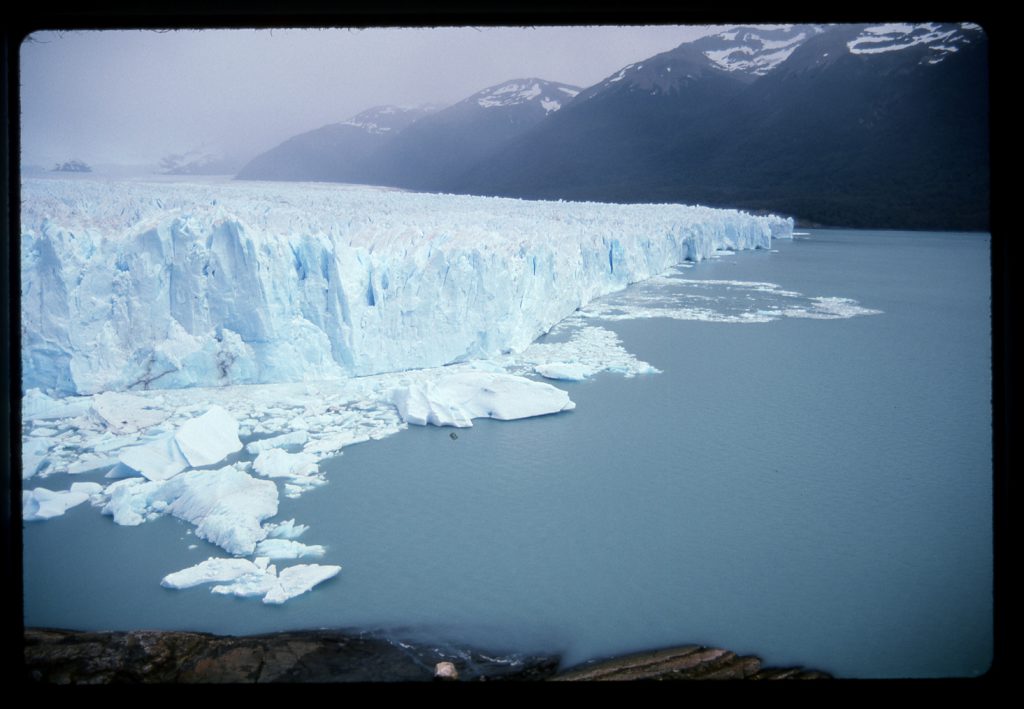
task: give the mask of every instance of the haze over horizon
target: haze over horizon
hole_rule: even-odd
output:
[[[248,159],[299,133],[341,121],[378,104],[449,106],[483,89],[510,79],[533,77],[588,87],[615,73],[619,68],[716,31],[720,26],[650,26],[314,29],[185,30],[163,31],[119,30],[36,32],[21,45],[21,164],[47,166],[75,158],[94,164],[152,165],[168,154],[202,150]]]

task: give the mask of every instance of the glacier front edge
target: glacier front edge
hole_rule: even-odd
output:
[[[521,351],[560,320],[593,299],[654,276],[683,261],[701,261],[720,249],[770,248],[772,238],[791,237],[793,220],[707,207],[556,202],[409,193],[337,185],[278,183],[158,183],[26,178],[22,188],[21,270],[23,386],[61,394],[90,394],[103,391],[319,380],[422,368]]]

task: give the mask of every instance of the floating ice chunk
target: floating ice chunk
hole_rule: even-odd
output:
[[[533,371],[544,375],[557,373],[576,374],[570,371],[558,371],[567,366],[576,366],[589,376],[602,371],[621,372],[625,377],[660,372],[656,368],[640,360],[624,349],[617,335],[613,332],[597,326],[580,326],[578,318],[574,324],[565,323],[565,327],[577,327],[570,339],[564,342],[536,342],[518,355],[510,358],[510,371],[517,373]],[[554,365],[556,370],[547,370],[548,365]]]
[[[567,393],[550,385],[514,375],[475,371],[467,371],[442,376],[437,382],[414,383],[391,391],[391,399],[403,420],[410,424],[464,427],[472,426],[472,418],[489,418],[508,420],[530,417],[571,410],[576,407]]]
[[[280,604],[292,598],[308,591],[318,584],[337,575],[343,567],[336,565],[299,564],[282,570],[278,577],[278,585],[270,590],[263,598],[263,602],[269,604]]]
[[[176,475],[189,466],[188,460],[183,455],[173,433],[167,433],[140,445],[133,446],[123,449],[117,459],[123,464],[137,471],[150,480],[164,480]]]
[[[126,526],[136,526],[159,515],[160,512],[154,509],[155,503],[160,502],[162,506],[166,504],[159,496],[164,483],[160,481],[148,481],[138,477],[131,477],[112,483],[103,491],[108,500],[100,512],[113,517],[115,523]]]
[[[107,479],[114,479],[116,480],[128,478],[139,478],[141,477],[140,473],[132,468],[122,463],[118,463],[103,476]]]
[[[274,559],[295,559],[309,557],[322,557],[326,549],[321,545],[307,545],[299,542],[286,539],[265,539],[256,545],[255,553]]]
[[[109,453],[113,451],[125,448],[139,443],[139,437],[134,435],[114,435],[108,431],[95,438],[91,442],[93,450],[97,453]],[[156,432],[151,432],[146,440],[151,440],[159,436]]]
[[[222,407],[214,405],[204,414],[183,424],[175,434],[175,439],[182,453],[192,467],[199,467],[215,464],[223,460],[228,455],[242,449],[242,444],[238,437],[238,422]]]
[[[186,472],[165,482],[161,494],[168,502],[167,512],[196,525],[196,535],[234,554],[251,554],[257,543],[266,537],[267,532],[261,525],[262,521],[277,514],[278,494],[276,485],[270,481],[257,479],[231,465],[217,470],[200,470]]]
[[[318,471],[317,460],[315,456],[307,453],[298,453],[292,454],[277,448],[271,448],[260,453],[253,463],[254,471],[262,476],[272,478],[295,478],[316,475]]]
[[[341,570],[341,566],[333,565],[301,564],[281,570],[279,576],[273,564],[262,571],[257,571],[240,576],[230,584],[214,586],[212,593],[233,595],[243,597],[263,596],[263,602],[269,604],[281,604],[289,599],[311,590],[314,586],[338,574]]]
[[[37,419],[41,420],[52,419],[69,418],[87,413],[91,406],[91,399],[87,397],[70,397],[59,399],[52,398],[36,388],[32,388],[25,392],[22,401],[22,418],[27,421]]]
[[[296,524],[294,518],[277,524],[269,524],[264,526],[267,531],[267,536],[271,538],[292,539],[296,539],[309,529],[308,525]]]
[[[94,482],[76,482],[71,485],[70,490],[73,492],[81,492],[91,497],[91,496],[102,493],[104,489],[104,485]]]
[[[169,416],[167,411],[153,407],[147,399],[125,393],[113,392],[106,392],[92,396],[92,413],[111,431],[118,434],[134,432],[162,422]]]
[[[62,515],[69,509],[84,502],[89,498],[88,494],[82,491],[54,491],[40,487],[30,491],[23,491],[22,496],[23,505],[22,510],[24,521],[34,521],[43,520]]]
[[[95,471],[102,468],[115,466],[118,462],[118,458],[113,456],[88,453],[82,455],[74,462],[67,466],[67,472],[70,474],[78,474]]]
[[[288,423],[289,427],[297,431],[301,431],[308,430],[310,426],[308,422],[301,416],[297,416]]]
[[[273,448],[279,448],[294,445],[301,445],[307,442],[309,436],[306,430],[297,430],[291,432],[268,438],[250,442],[246,447],[246,451],[252,455],[258,455],[263,451]]]
[[[31,438],[23,441],[22,450],[22,478],[26,479],[31,477],[42,467],[47,455],[54,444],[54,442],[45,438]]]
[[[362,442],[384,438],[397,432],[405,427],[395,414],[395,410],[389,406],[386,414],[395,421],[381,421],[377,419],[367,422],[368,426],[355,430],[342,430],[330,431],[320,434],[304,446],[304,452],[312,454],[320,458],[337,453],[345,447]]]
[[[230,584],[214,586],[210,591],[215,594],[232,595],[239,597],[263,597],[271,591],[279,587],[279,582],[274,565],[270,567],[240,576]]]
[[[291,454],[277,448],[262,451],[253,463],[254,470],[262,476],[272,478],[281,478],[287,480],[285,491],[286,496],[292,498],[300,496],[303,492],[326,483],[326,478],[318,473],[317,458],[309,453],[301,453]]]
[[[555,362],[536,366],[535,371],[542,376],[549,379],[575,381],[580,381],[585,379],[595,373],[594,369],[578,363]]]
[[[261,569],[252,561],[246,559],[210,557],[206,560],[188,568],[166,575],[160,582],[161,586],[168,588],[181,589],[188,588],[205,583],[232,581],[247,574],[261,573]]]
[[[405,422],[417,425],[433,424],[439,426],[472,427],[471,417],[460,408],[444,400],[444,394],[438,391],[436,385],[430,381],[419,384],[414,384],[393,390],[390,399]]]

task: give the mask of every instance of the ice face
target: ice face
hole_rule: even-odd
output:
[[[326,185],[145,183],[27,179],[23,182],[22,265],[23,386],[66,394],[232,384],[309,381],[435,366],[520,351],[569,313],[598,297],[654,275],[684,260],[701,261],[719,249],[769,248],[771,240],[791,234],[791,220],[702,207],[551,202],[404,193]]]

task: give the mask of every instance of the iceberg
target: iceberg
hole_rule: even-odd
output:
[[[326,549],[321,545],[307,545],[299,542],[286,539],[265,539],[257,544],[254,554],[272,559],[295,559],[307,557],[320,557],[324,555]]]
[[[549,379],[573,381],[582,381],[595,373],[594,369],[583,364],[570,362],[556,362],[535,366],[535,371],[542,376]]]
[[[216,585],[211,589],[211,593],[226,595],[233,595],[237,597],[263,597],[279,585],[275,566],[272,565],[264,569],[251,572],[234,579],[230,584]]]
[[[772,239],[791,236],[792,220],[731,210],[667,204],[633,205],[541,201],[408,193],[332,185],[276,183],[158,183],[26,178],[22,183],[21,288],[23,387],[67,395],[236,384],[314,381],[425,368],[519,352],[559,321],[596,298],[658,274],[683,261],[702,261],[720,250],[770,248]],[[132,417],[106,419],[129,428],[145,408],[132,407]],[[48,403],[40,393],[29,402],[31,411],[44,411]],[[117,413],[101,401],[100,416]]]
[[[201,467],[219,463],[227,456],[242,449],[242,444],[238,437],[238,423],[224,408],[214,405],[203,415],[186,421],[173,433],[161,434],[145,443],[124,448],[118,456],[120,462],[151,480],[167,480],[189,467]],[[166,417],[166,412],[154,411],[147,420],[156,420],[159,413]]]
[[[189,466],[187,459],[183,456],[173,433],[168,433],[159,436],[143,444],[124,448],[118,456],[119,462],[136,471],[149,480],[165,480],[178,474]]]
[[[442,376],[435,381],[425,381],[394,388],[390,398],[404,422],[419,425],[470,427],[474,418],[489,418],[503,420],[511,420],[571,410],[575,408],[567,393],[548,384],[509,374],[481,371],[467,371]]]
[[[267,530],[261,526],[262,521],[278,514],[278,493],[276,485],[270,481],[257,479],[232,465],[216,470],[197,470],[183,473],[163,483],[158,496],[167,504],[167,513],[196,525],[195,534],[233,554],[247,555],[252,554],[257,544],[267,536]]]
[[[53,446],[53,442],[44,438],[29,438],[24,441],[22,448],[22,478],[26,479],[31,477],[44,466],[47,459],[47,455]]]
[[[342,567],[337,565],[299,564],[282,570],[278,576],[278,583],[264,596],[263,603],[272,604],[280,604],[292,598],[308,591],[318,584],[335,576],[340,572]]]
[[[164,484],[159,481],[148,481],[138,477],[129,477],[117,481],[107,486],[104,493],[107,499],[101,510],[103,514],[112,516],[116,524],[126,526],[137,526],[160,515],[161,511],[166,508],[166,503],[160,496]]]
[[[92,397],[91,408],[94,415],[104,424],[106,428],[116,434],[135,432],[160,423],[167,418],[167,412],[153,406],[145,399],[128,394],[115,392],[103,392]]]
[[[82,503],[89,499],[89,493],[81,489],[74,489],[66,491],[54,491],[39,487],[31,491],[22,491],[22,512],[24,521],[35,521],[48,519],[62,515],[70,508]]]
[[[214,405],[204,414],[185,423],[175,432],[175,440],[181,452],[192,467],[200,467],[219,463],[227,456],[242,449],[242,444],[238,436],[238,423],[224,408]]]
[[[258,455],[262,452],[270,449],[305,444],[308,440],[309,436],[306,430],[298,430],[251,442],[246,445],[246,451],[252,455]]]
[[[253,468],[258,475],[271,478],[298,478],[316,475],[318,471],[317,460],[315,456],[307,453],[290,454],[278,448],[271,448],[261,451],[253,463]]]
[[[245,575],[257,573],[263,570],[253,562],[247,559],[235,558],[221,558],[211,557],[204,561],[191,567],[166,575],[161,581],[161,586],[174,589],[183,589],[206,583],[232,581]]]
[[[268,557],[258,557],[254,560],[211,557],[205,561],[191,567],[166,575],[161,582],[162,586],[174,589],[183,589],[206,583],[231,582],[214,586],[210,592],[217,594],[250,597],[262,596],[265,604],[279,604],[308,591],[318,584],[337,575],[342,570],[340,565],[300,564],[284,569],[279,574],[274,565],[268,565]]]
[[[265,526],[268,538],[295,540],[309,529],[308,525],[297,524],[293,518],[276,524],[269,524]]]

